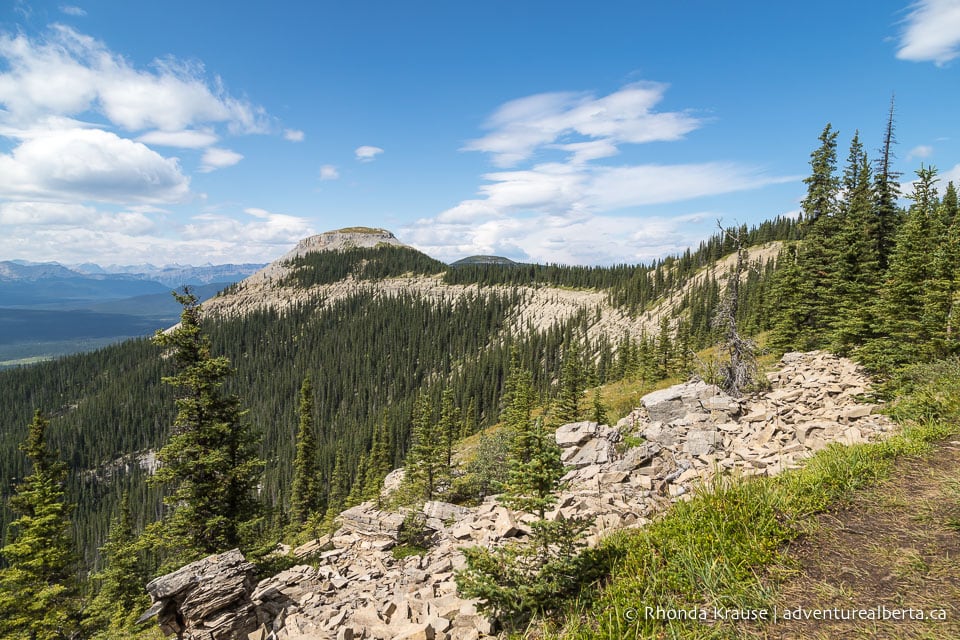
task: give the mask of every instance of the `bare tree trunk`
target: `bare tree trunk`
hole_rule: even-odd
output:
[[[744,245],[741,230],[737,229],[736,233],[721,226],[718,220],[718,227],[734,242],[737,252],[736,266],[729,277],[724,297],[715,319],[715,326],[725,328],[724,347],[729,361],[721,365],[721,386],[725,392],[734,397],[740,397],[752,386],[756,384],[758,369],[756,358],[756,347],[752,340],[745,338],[739,333],[736,319],[738,312],[741,279],[747,267],[746,263],[748,255]]]

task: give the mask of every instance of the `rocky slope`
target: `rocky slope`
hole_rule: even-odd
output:
[[[189,639],[349,639],[356,638],[473,640],[495,634],[497,622],[478,614],[475,603],[457,597],[453,571],[464,566],[463,547],[504,545],[528,532],[524,516],[509,511],[492,498],[473,509],[440,502],[427,502],[422,509],[434,543],[427,554],[396,560],[389,550],[395,545],[404,515],[378,511],[372,503],[364,503],[341,514],[341,528],[334,534],[294,550],[296,556],[313,560],[254,584],[251,566],[235,551],[199,561],[147,585],[156,605],[147,614],[159,616],[161,627]],[[567,468],[566,485],[550,518],[589,517],[594,521],[589,540],[590,545],[615,529],[643,526],[674,502],[689,499],[696,487],[718,473],[773,475],[802,464],[804,459],[831,443],[851,444],[883,438],[896,431],[895,424],[859,399],[870,390],[869,380],[854,363],[822,352],[785,354],[778,370],[768,376],[773,389],[738,401],[704,382],[694,381],[643,396],[639,406],[615,426],[584,422],[563,425],[555,434]]]
[[[315,286],[306,289],[280,284],[291,271],[288,262],[293,258],[314,251],[334,251],[352,247],[375,247],[381,244],[404,246],[390,231],[357,227],[329,232],[304,239],[289,253],[238,284],[231,290],[205,303],[205,312],[220,315],[242,315],[256,309],[280,310],[308,302],[321,308],[360,292],[375,292],[388,296],[406,293],[433,300],[450,300],[481,293],[521,291],[524,301],[514,310],[510,328],[514,331],[545,330],[558,321],[569,319],[584,310],[589,311],[588,337],[593,341],[604,334],[614,341],[626,333],[635,336],[656,334],[662,314],[670,315],[689,290],[710,276],[721,278],[732,268],[737,257],[733,254],[700,271],[683,286],[649,310],[636,316],[612,305],[604,291],[543,286],[514,287],[445,284],[440,276],[406,276],[373,281],[363,281],[348,277],[335,283]],[[761,266],[779,254],[780,242],[750,248],[748,261]]]

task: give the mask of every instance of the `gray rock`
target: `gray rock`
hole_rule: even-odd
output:
[[[423,504],[422,510],[423,514],[428,518],[440,520],[442,522],[456,522],[469,515],[472,511],[468,508],[441,501],[429,501]]]
[[[251,596],[256,585],[254,578],[255,567],[247,561],[239,550],[233,549],[189,564],[170,574],[156,578],[146,586],[155,603],[147,613],[156,611],[161,628],[176,633],[185,640],[232,640],[255,632],[260,624]]]
[[[580,446],[596,436],[598,433],[598,423],[587,421],[571,423],[560,426],[556,431],[555,437],[558,445],[562,447]]]
[[[692,429],[687,434],[684,450],[692,456],[704,456],[713,452],[717,443],[717,431],[705,429]]]

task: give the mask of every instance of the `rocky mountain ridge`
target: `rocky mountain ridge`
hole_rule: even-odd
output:
[[[421,508],[432,533],[430,552],[397,560],[389,551],[397,542],[405,515],[379,511],[370,501],[341,513],[339,531],[292,551],[298,557],[312,560],[255,584],[251,567],[237,550],[208,558],[152,581],[147,587],[155,603],[145,617],[158,616],[161,628],[189,640],[266,639],[312,640],[361,638],[473,640],[494,635],[497,622],[479,614],[475,603],[457,597],[453,573],[464,566],[463,546],[500,546],[529,533],[526,517],[508,510],[491,497],[477,508],[432,501]],[[562,425],[555,434],[566,466],[565,486],[549,518],[590,517],[594,522],[587,543],[594,544],[611,531],[645,525],[675,502],[689,499],[697,487],[719,473],[772,476],[797,466],[830,443],[849,444],[882,439],[897,431],[897,426],[885,416],[874,413],[876,405],[861,400],[870,393],[870,381],[854,362],[823,352],[785,354],[778,369],[768,375],[772,390],[737,400],[698,379],[645,395],[635,410],[613,426],[584,422]]]
[[[604,334],[614,340],[625,334],[635,336],[655,334],[662,316],[672,317],[672,312],[691,289],[709,277],[722,278],[735,265],[736,255],[731,254],[700,271],[670,295],[643,313],[635,315],[612,304],[606,292],[593,289],[576,289],[538,285],[510,287],[500,285],[446,284],[440,276],[409,275],[378,280],[362,280],[349,276],[337,282],[304,288],[284,282],[292,271],[290,260],[314,251],[334,251],[357,247],[375,247],[381,244],[406,247],[390,231],[358,227],[328,232],[304,239],[293,250],[220,295],[206,302],[204,308],[206,313],[223,316],[241,316],[252,311],[270,309],[280,311],[304,303],[321,309],[360,292],[372,292],[386,296],[409,294],[436,301],[476,296],[484,292],[505,294],[511,291],[520,291],[524,301],[514,310],[509,327],[512,331],[545,330],[557,321],[564,321],[586,310],[590,318],[586,336],[593,340]],[[748,248],[748,262],[759,267],[776,258],[782,245],[779,241]]]

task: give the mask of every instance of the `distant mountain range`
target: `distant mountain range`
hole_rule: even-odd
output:
[[[105,267],[94,264],[69,266],[55,262],[39,263],[20,260],[0,261],[0,366],[46,358],[98,348],[124,338],[147,335],[176,322],[180,308],[169,292],[188,284],[202,300],[211,297],[220,290],[247,277],[261,268],[261,264],[191,266],[187,265],[112,265]]]

